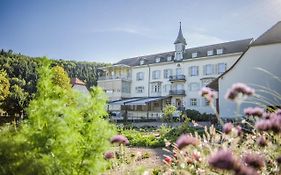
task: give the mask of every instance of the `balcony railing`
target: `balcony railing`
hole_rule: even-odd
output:
[[[185,90],[170,90],[169,93],[169,95],[176,96],[174,95],[179,96],[185,96],[186,95]]]
[[[127,80],[131,80],[131,76],[127,75],[114,75],[110,76],[102,76],[98,77],[98,80],[111,80],[118,79]]]
[[[175,76],[170,76],[169,79],[169,81],[186,81],[186,79],[185,75],[173,75]]]

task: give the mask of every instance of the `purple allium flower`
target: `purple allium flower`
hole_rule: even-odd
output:
[[[237,127],[236,125],[237,135],[240,136],[241,136],[243,132],[242,129],[242,127],[238,125]]]
[[[276,162],[279,164],[281,164],[281,156],[280,156],[276,158]]]
[[[114,158],[114,153],[110,151],[109,151],[105,153],[104,156],[105,159],[110,159]]]
[[[176,143],[178,148],[181,149],[185,147],[186,146],[191,145],[196,146],[198,143],[198,139],[192,136],[185,134],[181,135],[177,140]]]
[[[201,96],[206,98],[208,102],[212,102],[217,96],[217,93],[213,90],[207,87],[203,87],[199,93]]]
[[[111,138],[111,143],[115,143],[124,144],[126,145],[130,143],[129,142],[127,138],[125,136],[121,135],[117,135]]]
[[[264,112],[262,117],[265,119],[270,119],[272,117],[272,113]]]
[[[232,152],[229,150],[220,150],[217,152],[208,159],[208,163],[212,166],[221,169],[230,170],[234,170],[237,166],[238,165],[237,162],[233,156]]]
[[[260,131],[267,131],[271,129],[271,125],[272,125],[270,120],[260,120],[258,121],[257,121],[255,125],[256,129],[258,129]]]
[[[275,112],[275,114],[281,116],[281,109],[277,109]]]
[[[267,145],[266,138],[265,140],[264,136],[260,136],[259,138],[258,136],[257,142],[259,146],[263,147]]]
[[[256,107],[252,108],[250,107],[245,109],[244,110],[244,114],[248,116],[252,116],[261,117],[263,116],[264,110],[262,108]]]
[[[265,159],[261,156],[257,154],[246,154],[245,156],[244,154],[243,160],[247,165],[248,166],[249,166],[256,169],[260,169],[265,165],[264,160]]]
[[[246,97],[251,96],[255,93],[254,89],[253,89],[242,83],[236,83],[232,85],[231,89],[228,90],[225,96],[226,99],[232,100],[234,101],[238,99],[241,100],[245,98]]]
[[[227,123],[225,124],[224,124],[223,128],[223,132],[226,134],[228,134],[232,131],[233,125],[232,123]]]
[[[235,170],[235,175],[258,175],[258,174],[255,169],[254,169],[250,167],[244,166],[240,166],[239,169]]]
[[[271,122],[271,128],[270,128],[273,132],[277,133],[281,132],[281,116],[280,115],[276,115],[276,114],[268,120],[272,121]]]

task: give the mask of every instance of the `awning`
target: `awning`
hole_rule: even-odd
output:
[[[147,98],[134,101],[128,102],[127,101],[126,105],[145,105],[150,102],[161,100],[167,97],[149,97],[151,98]]]
[[[134,98],[119,100],[110,102],[109,104],[114,105],[124,105],[125,103],[132,102],[138,100],[143,98],[141,98],[137,97],[139,98]]]

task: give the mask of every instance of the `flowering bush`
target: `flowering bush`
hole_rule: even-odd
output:
[[[254,108],[248,108],[244,110],[246,116],[255,118],[255,125],[244,120],[243,122],[251,128],[250,132],[243,132],[241,126],[230,123],[224,124],[217,113],[217,117],[222,125],[222,132],[217,130],[212,126],[208,128],[205,126],[205,132],[202,137],[196,133],[192,135],[184,134],[179,137],[175,144],[168,145],[166,150],[170,153],[163,161],[166,165],[162,171],[166,174],[199,174],[203,175],[216,174],[254,175],[261,174],[281,174],[281,111],[279,110],[270,113],[266,112],[261,108],[256,107]],[[256,91],[241,83],[238,83],[233,85],[226,95],[226,98],[240,105],[246,98],[254,94]],[[212,90],[205,88],[200,92],[210,103],[210,106],[213,107],[212,101],[214,100],[215,94]]]

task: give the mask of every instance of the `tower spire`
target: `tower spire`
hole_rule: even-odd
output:
[[[187,45],[186,42],[186,41],[182,33],[181,24],[181,22],[179,22],[180,24],[180,26],[179,30],[178,35],[174,43],[174,44],[183,43],[181,44]]]

